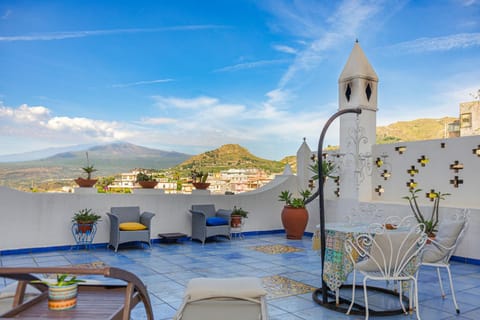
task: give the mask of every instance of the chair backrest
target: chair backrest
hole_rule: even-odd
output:
[[[439,225],[437,234],[432,244],[427,247],[423,253],[422,258],[422,262],[433,263],[438,262],[443,260],[445,263],[449,261],[459,243],[461,242],[469,223],[469,209],[465,209],[461,212],[456,214],[449,219],[441,221]]]
[[[128,222],[139,222],[140,216],[140,207],[136,206],[131,206],[133,207],[111,207],[111,213],[115,215],[119,218],[119,223]]]
[[[206,216],[208,218],[216,215],[215,205],[213,204],[204,204],[200,205],[192,205],[192,210],[194,211],[203,212]]]
[[[396,216],[389,216],[383,219],[383,225],[388,229],[396,229],[400,228],[400,230],[407,230],[411,228],[415,225],[418,224],[417,220],[414,215],[409,215],[404,217]]]
[[[418,255],[425,243],[427,235],[424,232],[424,224],[416,224],[406,230],[402,227],[397,230],[387,230],[384,225],[375,223],[371,225],[369,232],[359,234],[352,240],[347,240],[345,244],[346,251],[349,253],[350,258],[358,270],[369,273],[379,273],[385,278],[393,278],[405,275],[405,269],[410,262]],[[356,263],[356,254],[363,259],[361,262]],[[415,266],[414,270],[409,270],[410,275],[417,270]]]

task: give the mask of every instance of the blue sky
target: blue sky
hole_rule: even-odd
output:
[[[458,115],[458,103],[472,100],[480,87],[480,0],[399,1],[336,1],[230,0],[98,1],[0,0],[0,155],[78,144],[104,143],[121,140],[149,147],[195,154],[216,148],[223,144],[238,143],[260,157],[275,160],[295,154],[305,136],[312,149],[316,147],[323,124],[338,108],[337,88],[338,78],[357,38],[380,79],[377,125],[386,125],[397,121]],[[337,144],[338,128],[329,130],[326,144]]]

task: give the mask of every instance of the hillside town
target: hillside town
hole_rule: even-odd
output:
[[[218,173],[209,173],[206,182],[209,183],[208,189],[211,193],[218,194],[236,194],[255,190],[265,185],[275,177],[275,174],[267,174],[264,170],[253,168],[251,169],[230,169],[222,171]],[[158,182],[154,189],[168,194],[185,193],[190,193],[195,189],[191,181],[185,181],[185,183],[180,183],[180,180],[174,180],[165,176],[157,177],[155,173],[140,169],[136,169],[126,173],[122,173],[116,176],[114,181],[106,187],[111,191],[129,189],[136,189],[143,188],[136,182],[138,173],[146,173],[151,175],[154,180]]]

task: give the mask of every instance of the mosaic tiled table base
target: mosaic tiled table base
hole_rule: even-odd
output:
[[[268,293],[267,295],[267,299],[272,299],[294,295],[304,294],[306,293],[313,292],[316,288],[306,284],[284,277],[277,275],[273,276],[262,277],[262,284],[265,289]]]
[[[282,245],[264,245],[260,246],[256,246],[250,247],[248,248],[250,249],[262,252],[268,254],[279,254],[304,251],[303,250],[303,249],[290,246]]]

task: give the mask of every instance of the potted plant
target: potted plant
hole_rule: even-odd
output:
[[[191,173],[192,183],[196,189],[200,189],[203,190],[208,188],[210,184],[206,182],[208,177],[208,173],[207,172],[192,170]]]
[[[84,280],[77,279],[76,276],[70,276],[70,279],[68,274],[60,274],[56,276],[56,281],[54,282],[46,280],[34,280],[30,282],[35,283],[42,283],[48,287],[48,308],[52,310],[66,310],[71,309],[75,307],[77,302],[78,287],[78,283],[85,282]]]
[[[147,174],[143,172],[139,172],[136,177],[136,182],[142,186],[142,188],[154,188],[158,183],[152,176]]]
[[[94,168],[94,165],[90,165],[89,161],[88,152],[86,152],[87,165],[86,166],[81,168],[87,175],[87,179],[80,177],[74,180],[78,185],[80,187],[93,187],[97,181],[97,179],[92,179],[92,173],[98,171],[98,170]]]
[[[91,231],[94,224],[101,220],[101,216],[96,214],[93,210],[88,208],[84,208],[75,213],[71,221],[77,223],[77,226],[78,232],[82,233],[86,233]]]
[[[286,232],[287,239],[291,239],[298,240],[302,239],[306,226],[308,222],[308,212],[305,206],[307,200],[311,194],[310,190],[305,190],[300,192],[301,197],[294,198],[291,192],[287,190],[281,192],[279,196],[279,201],[284,201],[285,203],[281,216],[283,225]]]
[[[248,216],[249,212],[245,210],[240,207],[238,209],[235,205],[234,207],[231,214],[231,227],[236,228],[237,228],[241,227],[242,223],[242,219],[247,218],[248,218]]]
[[[417,194],[423,190],[419,189],[416,189],[414,190],[409,190],[411,195],[402,198],[409,201],[410,207],[417,221],[425,225],[425,232],[430,238],[434,238],[437,231],[437,227],[439,222],[439,206],[440,200],[445,199],[446,196],[451,195],[448,193],[435,192],[433,189],[430,192],[426,193],[426,197],[433,201],[433,206],[432,211],[428,220],[425,215],[421,211],[419,206],[417,202],[418,195]]]

